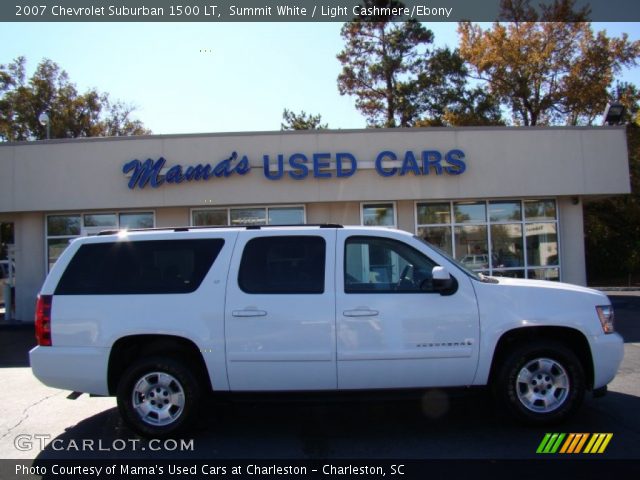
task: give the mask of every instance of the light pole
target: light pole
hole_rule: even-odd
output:
[[[38,119],[41,125],[46,126],[46,136],[47,140],[50,139],[50,120],[49,116],[45,110],[44,112],[43,112],[39,115]]]
[[[624,119],[624,115],[626,110],[624,105],[618,102],[608,103],[605,111],[603,115],[603,125],[618,125],[622,123]]]

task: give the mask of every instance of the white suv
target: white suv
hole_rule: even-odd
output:
[[[121,415],[136,432],[149,436],[166,436],[185,428],[194,420],[202,396],[208,392],[321,391],[416,388],[491,385],[496,396],[517,417],[539,424],[563,419],[578,408],[587,389],[601,393],[616,373],[623,356],[623,339],[613,331],[613,310],[607,297],[597,291],[562,283],[487,277],[470,272],[438,250],[409,233],[383,228],[324,225],[291,227],[184,228],[113,232],[74,241],[59,258],[43,285],[37,304],[36,328],[39,345],[29,352],[34,375],[49,386],[100,395],[117,395]]]

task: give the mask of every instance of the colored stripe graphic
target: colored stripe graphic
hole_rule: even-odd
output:
[[[537,453],[552,454],[556,453],[562,441],[566,435],[565,433],[547,433],[540,444],[536,452]]]
[[[611,439],[614,434],[608,433],[601,433],[599,434],[594,434],[592,438],[586,448],[584,453],[596,454],[597,453],[603,453]]]
[[[537,454],[543,453],[545,447],[551,435],[550,433],[547,433],[540,444],[537,450],[536,451]]]
[[[613,433],[595,433],[591,434],[587,433],[547,433],[538,447],[535,453],[542,454],[553,454],[557,453],[564,454],[578,454],[582,453],[589,454],[602,454],[605,450],[613,437]]]

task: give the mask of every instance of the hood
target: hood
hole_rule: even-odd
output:
[[[597,290],[577,285],[565,283],[541,280],[521,279],[505,277],[491,277],[497,280],[499,285],[526,288],[538,288],[588,294],[607,299],[608,303],[608,297],[603,293]]]

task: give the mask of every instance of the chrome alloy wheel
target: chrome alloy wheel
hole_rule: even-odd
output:
[[[132,404],[135,411],[143,422],[155,426],[164,426],[175,422],[183,412],[185,403],[185,396],[183,387],[175,377],[169,374],[162,372],[151,372],[144,375],[137,381],[133,389],[132,396]]]
[[[537,358],[528,362],[519,372],[516,381],[516,390],[519,401],[527,409],[537,413],[549,413],[563,405],[569,394],[570,384],[568,373],[562,365],[555,360],[547,358]]]

